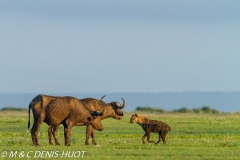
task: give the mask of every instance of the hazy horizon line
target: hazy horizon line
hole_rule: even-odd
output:
[[[120,91],[122,92],[0,92],[0,94],[155,94],[172,93],[240,93],[240,91],[170,91],[154,92],[147,91],[145,92],[135,92],[137,91],[131,92],[126,92]]]

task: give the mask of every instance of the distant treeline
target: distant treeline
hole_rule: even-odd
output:
[[[7,106],[9,107],[5,107],[0,110],[2,111],[27,111],[27,108],[18,108],[11,106]]]
[[[197,108],[189,109],[185,107],[179,108],[181,109],[176,109],[169,111],[167,111],[163,109],[159,108],[155,108],[142,106],[138,106],[136,109],[136,111],[151,112],[166,113],[207,113],[216,114],[221,113],[221,112],[208,106],[204,106],[200,108]]]

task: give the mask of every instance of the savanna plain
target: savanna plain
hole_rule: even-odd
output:
[[[74,127],[71,136],[71,146],[64,146],[63,126],[58,133],[58,138],[61,144],[60,146],[48,144],[47,124],[43,123],[40,130],[39,139],[41,145],[36,147],[32,145],[31,135],[27,128],[28,116],[27,111],[0,111],[0,159],[95,159],[93,160],[102,159],[174,159],[240,159],[240,117],[239,113],[204,114],[188,113],[158,113],[136,112],[150,119],[160,120],[166,123],[172,128],[166,137],[167,144],[162,144],[162,140],[159,144],[147,143],[143,144],[141,139],[144,133],[141,127],[137,123],[132,124],[128,123],[133,112],[124,113],[122,120],[117,120],[110,118],[104,119],[102,123],[104,127],[104,131],[96,131],[96,142],[100,145],[96,146],[92,144],[85,146],[85,126],[78,126]],[[157,141],[158,137],[158,133],[151,133],[151,139]],[[33,123],[33,117],[31,113],[31,127]]]

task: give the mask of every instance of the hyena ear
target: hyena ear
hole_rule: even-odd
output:
[[[137,116],[137,114],[135,113],[136,118]]]

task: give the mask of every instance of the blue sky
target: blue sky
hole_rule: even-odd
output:
[[[238,71],[240,67],[240,1],[236,0],[229,1],[223,0],[171,0],[145,1],[141,0],[125,1],[112,1],[108,0],[98,1],[65,1],[59,0],[47,1],[33,1],[28,0],[16,1],[0,1],[0,76],[0,93],[84,93],[149,92],[182,92],[189,91],[240,92],[240,77]]]

